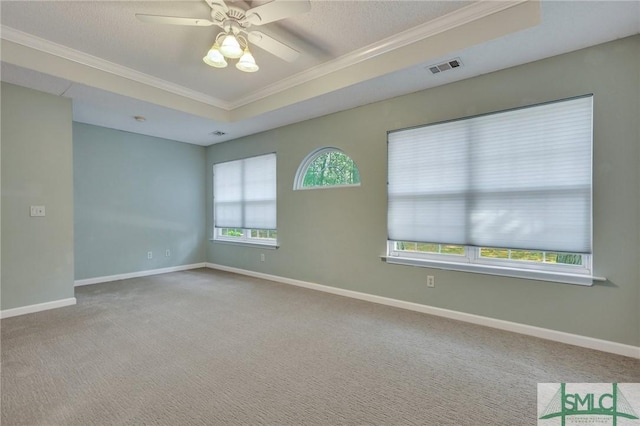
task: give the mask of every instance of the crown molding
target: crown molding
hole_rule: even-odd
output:
[[[105,72],[112,74],[196,101],[229,111],[230,107],[229,103],[219,99],[155,77],[114,63],[94,56],[6,26],[2,25],[0,29],[0,38],[17,44],[49,54]]]
[[[482,1],[476,2],[445,15],[387,38],[349,53],[333,60],[279,81],[249,95],[230,103],[231,110],[244,106],[294,87],[322,77],[332,73],[416,42],[474,21],[523,3],[535,0],[509,0],[507,1]]]

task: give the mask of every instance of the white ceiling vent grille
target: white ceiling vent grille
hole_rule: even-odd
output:
[[[438,74],[438,73],[450,70],[461,67],[463,65],[460,58],[455,58],[440,64],[428,66],[427,69],[433,73],[431,74]]]

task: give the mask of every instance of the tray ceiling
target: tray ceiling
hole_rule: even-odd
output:
[[[252,49],[261,71],[247,75],[233,68],[213,69],[201,61],[220,29],[216,27],[187,27],[141,23],[134,13],[208,18],[210,10],[205,1],[5,1],[1,2],[2,80],[74,99],[74,120],[197,144],[207,145],[298,121],[461,79],[638,33],[640,28],[640,2],[486,1],[311,1],[310,12],[258,27],[302,52],[298,60],[289,64],[256,47]],[[459,56],[464,66],[447,75],[433,75],[424,67]],[[235,2],[240,8],[249,8],[266,2]],[[144,124],[133,121],[134,114],[148,117]],[[227,134],[216,137],[210,133],[218,130]]]

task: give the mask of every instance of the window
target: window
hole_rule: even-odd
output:
[[[451,268],[591,285],[591,233],[592,95],[392,132],[388,136],[388,259],[403,258],[439,265],[450,264]],[[519,273],[514,270],[544,271],[544,277]]]
[[[301,189],[322,188],[340,186],[360,186],[360,176],[358,168],[352,159],[339,149],[335,148],[321,148],[309,154],[301,164],[297,171],[294,183],[294,189]]]
[[[214,238],[218,240],[248,243],[275,245],[277,241],[276,220],[276,154],[268,154],[255,157],[215,164],[213,168],[214,206]]]

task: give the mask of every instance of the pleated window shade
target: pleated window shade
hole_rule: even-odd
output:
[[[579,253],[592,253],[592,121],[593,99],[592,95],[420,127],[390,132],[388,136],[388,236],[390,240],[442,243],[484,247],[496,247]]]
[[[214,221],[216,228],[234,228],[276,230],[276,154],[268,154],[255,157],[215,164],[213,168],[214,178]]]

